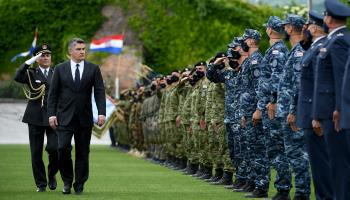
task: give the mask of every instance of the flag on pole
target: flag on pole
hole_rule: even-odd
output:
[[[90,51],[93,52],[106,52],[114,54],[119,54],[122,50],[123,45],[123,41],[124,35],[111,35],[106,37],[105,37],[98,40],[94,39],[91,42],[90,47]]]
[[[11,60],[11,62],[13,62],[19,57],[24,57],[28,56],[32,54],[35,48],[38,36],[38,28],[36,28],[35,31],[34,38],[31,46],[29,50],[25,52],[20,53],[14,56]]]

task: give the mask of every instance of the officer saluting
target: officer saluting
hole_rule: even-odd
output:
[[[329,32],[326,40],[320,49],[317,59],[313,105],[313,128],[318,132],[323,132],[326,142],[326,149],[329,156],[330,170],[334,199],[341,200],[350,199],[350,172],[349,168],[350,164],[350,157],[349,144],[347,140],[348,134],[344,131],[340,129],[339,119],[342,112],[341,101],[341,91],[344,73],[345,68],[349,52],[350,42],[350,35],[346,27],[346,18],[350,16],[350,8],[336,0],[325,0],[325,10],[324,23],[327,31],[328,26]]]
[[[27,123],[29,130],[29,137],[31,153],[32,167],[33,174],[37,188],[37,192],[45,192],[47,184],[51,190],[56,189],[57,184],[55,176],[58,171],[58,150],[57,152],[58,143],[57,136],[54,130],[49,126],[47,114],[47,98],[53,71],[50,67],[51,63],[51,50],[50,46],[44,43],[36,47],[33,53],[33,57],[20,66],[15,75],[14,79],[15,81],[26,85],[28,89],[24,88],[28,103],[23,118],[22,122]],[[47,137],[47,143],[46,150],[49,156],[48,175],[48,183],[47,181],[44,163],[42,159],[44,138],[45,132]],[[35,61],[39,64],[37,68],[30,67]]]

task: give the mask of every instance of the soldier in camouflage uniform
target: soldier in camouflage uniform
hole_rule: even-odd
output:
[[[165,105],[167,90],[167,82],[165,77],[162,77],[159,84],[160,88],[159,97],[161,98],[160,103],[160,107],[158,113],[158,124],[160,133],[158,139],[157,137],[157,141],[159,152],[159,158],[162,163],[166,160],[165,146],[164,141],[165,143],[165,138],[164,138],[166,134],[164,116],[165,118],[165,111],[166,103]]]
[[[206,161],[205,157],[208,154],[204,154],[202,150],[206,145],[206,126],[204,116],[205,118],[205,105],[206,97],[208,86],[208,81],[205,76],[206,70],[206,62],[202,61],[195,64],[196,71],[193,77],[198,80],[195,85],[193,89],[191,104],[191,122],[192,138],[194,142],[194,148],[192,151],[191,158],[193,163],[199,163],[200,167],[196,174],[192,175],[195,177],[200,177],[206,174],[211,174],[211,168]]]
[[[257,95],[257,108],[253,115],[253,123],[257,126],[262,121],[263,128],[265,133],[265,137],[262,136],[265,141],[265,148],[267,152],[268,159],[262,157],[262,158],[255,160],[256,165],[255,168],[258,173],[255,183],[256,188],[253,192],[251,197],[264,197],[269,189],[270,173],[270,164],[276,169],[277,173],[276,179],[274,185],[278,192],[272,199],[289,199],[288,195],[291,187],[291,174],[289,168],[288,162],[285,155],[283,139],[282,134],[278,132],[279,122],[274,118],[268,117],[268,113],[266,107],[269,102],[275,102],[276,100],[278,86],[283,66],[284,65],[288,55],[288,50],[282,39],[284,32],[281,19],[275,16],[271,16],[266,24],[266,32],[270,39],[270,48],[266,50],[265,55],[260,65],[260,73],[258,90]]]
[[[290,42],[293,47],[284,66],[282,76],[279,83],[277,105],[277,118],[282,124],[280,131],[283,134],[285,150],[289,163],[295,175],[295,195],[294,199],[309,199],[310,191],[309,159],[306,150],[303,131],[296,126],[296,114],[297,102],[300,85],[301,60],[304,54],[304,50],[300,44],[302,37],[302,29],[305,22],[303,18],[297,15],[289,14],[283,23],[285,31],[290,37]]]
[[[245,192],[252,192],[255,188],[255,180],[257,171],[255,169],[255,160],[259,157],[266,157],[266,152],[264,148],[265,144],[261,137],[264,135],[261,124],[254,127],[252,121],[248,120],[255,110],[256,100],[256,92],[258,89],[258,80],[260,73],[259,65],[262,59],[262,56],[259,50],[260,34],[259,32],[253,29],[246,29],[243,36],[242,50],[248,53],[249,57],[245,61],[246,65],[242,65],[241,77],[242,81],[241,88],[242,92],[239,101],[239,111],[241,119],[241,125],[243,133],[246,143],[246,150],[247,150],[245,162],[247,163],[247,181],[245,185],[241,187],[241,190]]]
[[[117,105],[123,112],[123,116],[124,120],[122,121],[117,120],[116,124],[115,125],[116,129],[115,129],[118,134],[117,140],[118,146],[123,147],[121,148],[127,149],[130,147],[129,138],[129,129],[128,125],[130,113],[131,105],[130,99],[131,101],[131,96],[129,96],[129,91],[125,90],[127,91],[122,92],[120,96],[120,100]]]

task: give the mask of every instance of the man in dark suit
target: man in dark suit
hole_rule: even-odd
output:
[[[324,19],[325,29],[329,28],[329,32],[327,39],[321,47],[318,54],[317,58],[315,78],[315,83],[312,114],[313,114],[313,127],[316,132],[323,132],[325,140],[327,152],[329,156],[330,171],[333,190],[334,199],[341,200],[346,200],[350,199],[350,154],[346,131],[340,129],[341,97],[341,92],[345,68],[350,46],[350,34],[346,27],[346,18],[350,16],[350,8],[336,0],[325,0],[325,7],[326,9]]]
[[[17,82],[22,83],[27,85],[29,89],[26,93],[26,97],[29,99],[22,121],[28,124],[29,132],[29,137],[31,153],[32,169],[37,188],[37,192],[45,192],[47,184],[51,190],[56,189],[57,184],[55,176],[58,171],[58,150],[57,152],[58,144],[57,135],[53,129],[49,125],[47,114],[47,96],[50,86],[53,71],[50,67],[51,63],[51,50],[50,46],[46,44],[43,44],[36,47],[33,53],[33,57],[20,66],[16,73],[14,78]],[[42,159],[44,139],[45,132],[47,137],[47,142],[46,149],[49,158],[48,171],[48,183],[46,177],[45,166]],[[33,68],[29,67],[36,61],[38,64],[38,68]]]
[[[89,157],[91,134],[93,123],[93,117],[91,100],[92,90],[94,90],[94,95],[98,111],[98,125],[103,125],[105,121],[106,109],[105,91],[100,70],[98,66],[85,60],[85,43],[82,39],[74,38],[69,43],[68,48],[71,59],[56,66],[53,76],[48,99],[48,113],[50,126],[56,130],[58,137],[58,145],[60,172],[64,183],[63,194],[70,194],[73,181],[73,166],[71,156],[71,152],[72,148],[71,143],[72,138],[74,135],[75,147],[75,181],[73,185],[76,194],[82,194],[84,187],[84,183],[87,181],[89,173]]]
[[[301,71],[300,88],[298,100],[297,117],[297,123],[298,127],[303,128],[305,140],[309,156],[312,172],[312,176],[315,187],[315,194],[317,199],[332,199],[333,195],[332,192],[329,161],[329,157],[326,150],[325,138],[321,132],[314,132],[312,125],[312,118],[311,113],[313,101],[314,79],[314,72],[316,69],[316,63],[319,50],[327,38],[322,27],[323,27],[323,16],[319,15],[314,11],[309,11],[309,19],[307,25],[307,32],[306,34],[308,41],[312,41],[311,47],[306,51],[302,59],[301,64],[302,68]]]

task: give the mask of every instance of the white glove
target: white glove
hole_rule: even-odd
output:
[[[37,59],[39,57],[43,54],[41,53],[39,53],[39,54],[33,57],[26,61],[25,60],[25,64],[30,65],[34,63]]]

